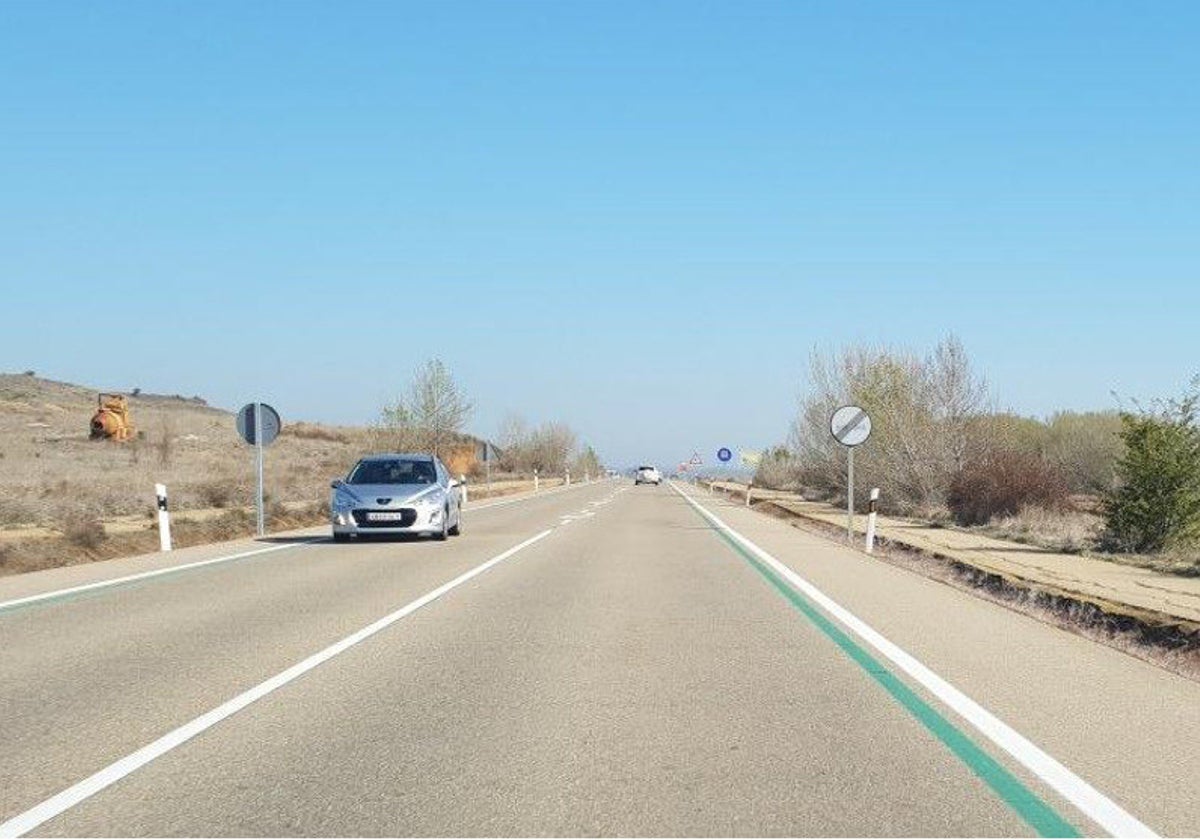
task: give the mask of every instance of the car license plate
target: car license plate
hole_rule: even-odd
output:
[[[368,521],[378,522],[387,521],[401,521],[403,518],[403,512],[368,512],[367,517]]]

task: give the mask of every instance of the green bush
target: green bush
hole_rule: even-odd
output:
[[[1197,425],[1197,411],[1200,407],[1200,380],[1194,380],[1190,391],[1183,399],[1159,404],[1156,409],[1122,413],[1120,436],[1126,450],[1117,463],[1118,486],[1104,495],[1103,508],[1106,528],[1103,543],[1112,550],[1140,553],[1156,552],[1167,548],[1189,546],[1200,540],[1200,429]]]

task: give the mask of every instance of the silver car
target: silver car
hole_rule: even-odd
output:
[[[344,541],[353,536],[373,534],[388,535],[419,534],[445,540],[447,536],[460,534],[462,526],[462,493],[459,482],[453,479],[439,458],[427,454],[379,454],[365,457],[356,464],[345,480],[332,481],[331,518],[334,541]]]

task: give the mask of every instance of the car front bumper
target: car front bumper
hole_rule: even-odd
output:
[[[445,514],[441,507],[410,507],[398,509],[382,509],[360,508],[332,511],[331,522],[333,533],[340,535],[362,536],[371,535],[429,535],[440,534],[445,526],[444,520]],[[397,521],[378,521],[371,518],[372,513],[400,514],[402,518]]]

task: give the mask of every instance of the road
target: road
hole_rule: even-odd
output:
[[[0,579],[0,835],[174,835],[985,835],[1200,834],[1200,685],[1123,654],[687,487],[634,487],[621,479],[469,508],[463,536],[449,541],[338,543],[310,538],[199,549]]]

